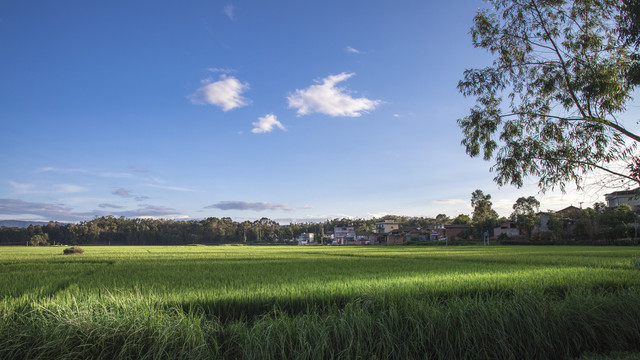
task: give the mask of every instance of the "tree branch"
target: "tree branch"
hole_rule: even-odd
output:
[[[580,104],[571,86],[571,81],[566,64],[562,56],[558,47],[550,33],[545,25],[544,20],[535,1],[531,1],[541,23],[541,26],[547,36],[553,47],[555,52],[559,59],[565,76],[565,80],[567,84],[567,89],[574,103],[584,118],[588,118],[587,117],[586,113]]]
[[[609,120],[590,117],[585,117],[571,118],[552,115],[548,114],[528,113],[510,113],[508,114],[500,115],[501,118],[512,116],[517,116],[528,115],[542,117],[546,117],[561,120],[574,122],[577,121],[582,121],[601,124],[614,129],[620,133],[624,135],[637,142],[640,142],[640,136],[633,133],[615,122],[609,121]]]

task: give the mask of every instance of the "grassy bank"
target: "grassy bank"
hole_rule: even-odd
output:
[[[260,358],[271,357],[304,358],[386,358],[390,357],[469,358],[572,358],[587,353],[605,354],[614,351],[640,351],[640,271],[632,264],[640,254],[637,248],[546,247],[392,248],[362,247],[340,248],[222,247],[86,247],[84,255],[63,256],[60,248],[6,248],[0,256],[0,305],[0,358]]]

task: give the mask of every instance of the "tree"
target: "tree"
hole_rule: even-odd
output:
[[[518,198],[513,206],[514,211],[511,216],[512,220],[515,221],[521,233],[524,233],[529,239],[535,225],[539,222],[539,217],[535,214],[539,211],[540,203],[533,195],[528,197],[522,197]]]
[[[560,213],[554,212],[549,212],[549,218],[547,224],[548,229],[550,230],[554,240],[556,241],[561,239],[565,228],[565,225],[568,219]]]
[[[465,225],[471,224],[471,219],[468,215],[464,214],[461,214],[454,218],[452,222],[454,224],[467,224]]]
[[[48,234],[44,233],[46,234],[38,234],[31,236],[30,241],[31,246],[49,245],[49,238]]]
[[[630,75],[638,64],[634,60],[633,47],[638,45],[637,1],[624,0],[491,0],[492,9],[481,10],[476,14],[471,32],[474,46],[488,50],[496,57],[490,67],[466,70],[457,87],[464,96],[476,96],[477,103],[468,116],[457,121],[464,135],[462,143],[471,157],[483,155],[485,160],[494,160],[492,171],[496,172],[495,180],[499,185],[510,184],[521,187],[526,176],[536,176],[541,190],[557,187],[564,191],[566,183],[574,183],[579,188],[583,187],[585,175],[598,170],[610,175],[610,179],[636,186],[640,183],[640,161],[635,152],[640,136],[619,118],[631,100],[631,93],[638,82],[632,81]],[[626,17],[618,15],[626,9],[635,26],[628,26],[629,35],[621,34],[617,21]]]
[[[481,237],[484,232],[487,231],[491,233],[497,222],[498,214],[492,208],[491,195],[485,195],[482,190],[477,189],[472,194],[471,201],[471,205],[474,209],[472,217],[473,224],[477,235]]]
[[[640,54],[638,50],[640,46],[640,2],[636,0],[623,0],[623,5],[621,11],[619,25],[619,29],[621,37],[624,41],[625,45],[631,47],[636,51],[630,56],[634,62],[627,76],[629,82],[635,85],[640,85]]]
[[[450,219],[446,214],[438,214],[435,219],[436,223],[437,224],[441,225],[450,223],[451,220]]]

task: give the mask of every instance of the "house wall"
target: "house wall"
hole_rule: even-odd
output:
[[[344,227],[335,227],[334,230],[334,238],[337,243],[341,245],[345,245],[347,241],[351,241],[355,240],[356,234],[353,226],[348,226]]]
[[[378,233],[390,233],[391,231],[399,229],[399,223],[387,221],[383,221],[385,222],[380,222],[375,224],[377,234]]]
[[[303,233],[299,235],[296,240],[301,244],[312,243],[314,242],[314,233]]]
[[[627,204],[633,208],[631,209],[635,209],[640,207],[640,198],[636,198],[636,195],[630,194],[618,195],[610,194],[606,194],[605,197],[608,207],[613,208],[623,204]]]
[[[469,227],[467,226],[457,226],[445,225],[444,228],[444,236],[448,239],[452,238],[453,237],[459,237],[460,233],[461,233],[469,229]]]

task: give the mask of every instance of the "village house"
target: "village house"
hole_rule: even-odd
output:
[[[375,244],[386,243],[386,235],[377,233],[362,233],[356,235],[356,242],[359,242],[365,244]]]
[[[391,231],[387,236],[387,244],[397,244],[395,245],[405,244],[411,240],[424,241],[430,240],[430,231],[426,229],[422,229],[419,227],[404,227],[404,228]]]
[[[354,227],[351,225],[346,226],[339,226],[334,228],[334,238],[333,242],[337,245],[345,245],[349,242],[355,241],[356,235]]]
[[[515,222],[510,221],[508,222],[504,222],[502,223],[498,226],[494,228],[494,237],[498,237],[502,235],[504,235],[508,237],[516,237],[520,235],[520,232]]]
[[[564,230],[571,231],[579,213],[582,210],[574,206],[570,206],[568,207],[557,211],[554,213],[561,216],[565,219]],[[548,225],[551,213],[547,212],[541,212],[537,214],[539,218],[539,223],[534,227],[533,231],[534,233],[541,232],[545,232],[550,231]]]
[[[470,229],[470,226],[465,224],[448,224],[444,225],[440,224],[438,225],[434,225],[429,227],[430,235],[430,240],[439,241],[455,238],[459,238],[461,233]]]
[[[618,191],[607,194],[605,194],[605,198],[608,208],[615,208],[623,204],[628,204],[636,212],[640,207],[640,188],[633,189],[635,190]]]
[[[314,233],[301,233],[296,239],[296,240],[300,245],[304,245],[313,244],[315,243],[314,237]]]
[[[380,234],[387,234],[395,230],[399,229],[400,225],[399,223],[392,220],[383,220],[385,221],[375,223],[376,232]]]

